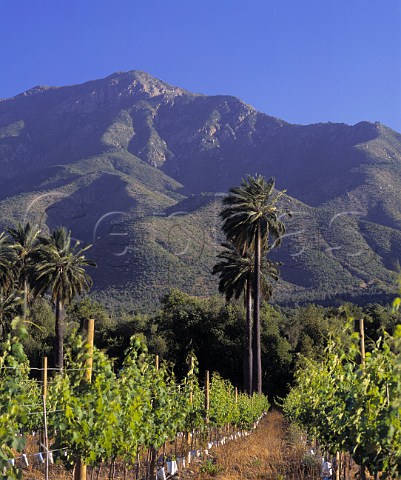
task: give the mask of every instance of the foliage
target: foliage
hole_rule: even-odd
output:
[[[218,475],[223,469],[223,467],[216,464],[216,462],[211,459],[207,459],[200,467],[199,471],[202,473],[205,473],[209,475],[214,476]]]
[[[11,331],[12,327],[12,319],[16,317],[20,311],[21,305],[23,301],[21,294],[17,291],[13,290],[8,290],[0,288],[0,338],[4,340]]]
[[[56,440],[56,444],[58,448],[68,447],[68,459],[71,463],[80,456],[87,462],[91,464],[102,458],[108,458],[112,456],[115,431],[118,424],[119,399],[113,364],[105,354],[95,349],[93,355],[93,370],[91,383],[85,381],[86,368],[85,364],[88,357],[88,347],[83,342],[81,337],[74,335],[66,355],[66,373],[58,374],[55,378],[53,387],[49,392],[49,401],[53,406],[55,411],[59,410],[63,411],[63,416],[55,415],[49,419],[49,430]]]
[[[15,271],[15,265],[16,257],[15,250],[12,248],[10,240],[3,231],[0,234],[0,286],[6,294],[13,283]]]
[[[261,312],[261,332],[262,354],[263,380],[266,389],[272,397],[284,396],[289,385],[292,381],[292,372],[297,355],[293,350],[287,338],[287,328],[285,316],[271,305],[265,303],[262,307]]]
[[[49,429],[57,447],[68,451],[67,463],[71,465],[80,456],[84,462],[94,465],[120,457],[129,463],[135,462],[141,448],[161,447],[168,439],[174,439],[179,432],[205,429],[205,397],[197,378],[197,361],[193,356],[189,372],[178,385],[166,361],[156,368],[154,357],[148,354],[146,347],[138,337],[132,337],[130,346],[126,351],[122,366],[117,375],[113,372],[113,362],[104,354],[95,348],[93,359],[93,371],[91,384],[85,381],[86,362],[88,351],[80,336],[73,335],[67,352],[64,372],[56,376],[49,390],[49,401],[54,411],[62,412],[49,418]],[[235,403],[234,387],[218,375],[214,375],[211,386],[210,411],[213,426],[220,427],[229,423],[248,429],[269,406],[265,397],[257,396],[250,399],[246,394],[240,394],[238,404]]]
[[[239,187],[234,187],[229,190],[229,195],[222,200],[225,206],[220,215],[223,220],[223,230],[227,237],[240,247],[244,246],[254,251],[258,237],[260,237],[263,250],[267,251],[269,245],[269,241],[273,238],[273,243],[280,244],[286,228],[280,218],[281,211],[276,204],[285,192],[280,192],[275,195],[273,194],[275,182],[273,178],[266,181],[264,177],[260,175],[253,177],[249,175],[246,179],[244,179]]]
[[[198,359],[200,370],[218,370],[221,375],[232,380],[235,384],[241,384],[243,340],[245,331],[245,324],[243,312],[238,306],[230,305],[224,305],[220,298],[201,299],[187,295],[174,289],[170,294],[163,299],[163,309],[154,320],[162,334],[167,347],[164,357],[176,364],[175,371],[179,377],[184,376],[187,368],[187,356],[189,351],[193,351]]]
[[[236,386],[243,386],[243,357],[245,334],[245,313],[241,302],[225,305],[218,299],[199,299],[175,290],[163,299],[163,311],[152,320],[159,326],[157,332],[162,331],[167,348],[161,356],[176,363],[175,372],[181,377],[186,368],[186,353],[192,348],[199,361],[200,370],[218,371],[223,377],[228,379]],[[329,311],[322,308],[322,317],[327,316],[321,325],[314,318],[316,309],[299,308],[282,310],[264,303],[261,310],[261,334],[263,357],[264,383],[270,396],[285,396],[288,383],[292,383],[292,375],[302,344],[313,342],[315,346],[306,353],[311,356],[320,355],[324,350],[330,325],[338,329],[345,322],[339,318],[337,310]]]
[[[129,407],[122,410],[126,416],[121,422],[122,427],[134,428],[129,434],[135,441],[131,441],[132,451],[125,446],[128,455],[136,454],[139,446],[154,447],[158,448],[169,438],[174,438],[178,432],[184,430],[186,417],[190,409],[188,389],[175,384],[175,379],[165,362],[156,369],[154,358],[148,355],[146,349],[141,343],[139,339],[134,337],[131,346],[127,352],[119,378],[121,384],[120,391],[125,392],[124,406]]]
[[[63,226],[52,231],[50,237],[40,237],[40,246],[35,253],[31,269],[32,279],[36,293],[42,294],[49,290],[51,297],[54,302],[62,300],[65,303],[69,303],[77,296],[90,289],[92,285],[92,281],[89,275],[85,272],[84,267],[89,266],[95,266],[95,263],[91,260],[86,259],[84,253],[90,246],[79,248],[79,242],[71,244],[71,232],[68,232]]]
[[[219,374],[214,374],[210,383],[210,405],[209,418],[211,425],[217,425],[215,426],[230,424],[234,423],[237,411],[234,387],[227,381],[222,379]]]
[[[65,328],[63,320],[64,306],[70,303],[77,296],[88,290],[92,284],[92,280],[86,272],[85,267],[95,265],[93,261],[86,259],[84,253],[89,247],[79,248],[79,242],[71,243],[71,233],[63,227],[53,230],[50,235],[40,236],[40,228],[28,222],[24,224],[18,223],[13,227],[8,227],[5,232],[0,232],[0,338],[5,339],[11,328],[11,319],[20,314],[30,325],[34,325],[43,333],[37,336],[31,336],[25,343],[31,358],[48,351],[46,343],[52,343],[49,334],[48,303],[44,297],[49,293],[55,306],[55,334],[57,342],[57,364],[62,365],[63,349],[63,343]],[[40,304],[44,307],[44,312],[37,308]]]
[[[304,364],[296,374],[297,384],[290,392],[284,403],[284,410],[290,418],[303,424],[311,434],[316,436],[323,445],[332,451],[341,450],[350,452],[358,464],[366,466],[373,475],[381,471],[389,475],[399,475],[401,471],[401,426],[400,422],[401,406],[401,387],[399,381],[401,370],[401,325],[395,329],[394,337],[384,333],[383,337],[371,345],[364,365],[360,365],[359,335],[355,332],[351,336],[351,344],[345,349],[340,339],[332,338],[329,342],[322,360],[304,359]]]
[[[24,350],[30,361],[30,366],[41,367],[43,356],[51,357],[55,340],[55,320],[52,305],[48,299],[41,297],[37,297],[32,302],[29,311],[28,320],[26,323],[27,335],[23,340]]]
[[[25,439],[20,433],[23,428],[31,428],[37,426],[41,419],[37,414],[41,411],[41,405],[37,383],[29,379],[29,365],[20,340],[26,333],[20,319],[13,320],[13,330],[4,344],[0,357],[0,473],[7,469],[7,478],[22,478],[21,472],[15,467],[9,466],[8,459],[14,458],[14,452],[21,453],[25,444]],[[32,409],[33,415],[27,415],[28,411],[25,405],[33,405]],[[39,406],[39,410],[35,409],[35,404]]]
[[[17,275],[15,279],[19,289],[24,290],[24,294],[26,297],[25,301],[28,302],[29,298],[29,294],[28,287],[31,282],[30,268],[33,257],[37,251],[39,243],[38,237],[40,232],[39,227],[28,222],[24,224],[18,223],[15,226],[7,228],[7,232],[10,237],[12,243],[12,247],[15,253],[17,261],[16,264]]]

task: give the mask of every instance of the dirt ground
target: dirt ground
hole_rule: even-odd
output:
[[[303,465],[302,461],[307,450],[306,438],[299,430],[289,427],[280,413],[273,409],[262,420],[259,426],[250,436],[233,441],[212,451],[211,459],[205,461],[193,472],[193,476],[182,476],[181,478],[228,480],[248,479],[257,480],[316,480],[321,478],[319,469],[309,468]]]

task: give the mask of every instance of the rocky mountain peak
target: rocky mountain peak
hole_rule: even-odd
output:
[[[116,72],[102,80],[99,81],[100,85],[105,84],[107,87],[116,89],[120,97],[143,95],[149,98],[165,95],[170,96],[177,96],[186,94],[193,95],[189,92],[181,88],[173,86],[163,81],[158,79],[143,71],[136,70],[125,72]]]

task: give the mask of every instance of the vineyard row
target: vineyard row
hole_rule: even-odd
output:
[[[29,363],[20,342],[23,326],[19,331],[10,337],[0,358],[0,468],[7,469],[8,478],[22,478],[24,467],[28,467],[27,440],[31,431],[41,431],[39,449],[36,453],[36,464],[46,460],[46,466],[53,461],[52,451],[58,453],[55,462],[66,468],[88,465],[95,469],[105,465],[115,469],[117,463],[123,466],[124,474],[152,478],[162,449],[162,458],[190,460],[194,453],[207,450],[251,431],[260,417],[270,407],[265,396],[239,393],[229,381],[222,379],[216,372],[203,388],[200,383],[195,358],[191,357],[188,373],[178,384],[170,366],[163,363],[158,364],[138,338],[133,338],[120,369],[116,371],[113,361],[103,352],[91,347],[78,335],[73,336],[66,347],[65,366],[62,372],[53,371],[52,377],[41,382],[31,378]]]

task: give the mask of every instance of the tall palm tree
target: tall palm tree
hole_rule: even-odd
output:
[[[77,296],[90,289],[92,285],[92,280],[85,270],[86,266],[97,266],[92,260],[86,259],[84,253],[90,246],[79,249],[79,242],[71,245],[71,234],[63,226],[51,231],[50,237],[40,237],[41,246],[36,253],[33,267],[34,289],[37,294],[43,294],[48,291],[55,305],[56,335],[56,366],[62,370],[63,365],[64,323],[64,307]]]
[[[4,293],[9,291],[13,286],[15,279],[16,273],[15,269],[16,261],[16,254],[14,249],[12,248],[10,240],[3,231],[0,234],[0,289],[4,291]]]
[[[285,224],[279,219],[282,211],[278,209],[277,202],[283,196],[285,192],[274,193],[275,180],[272,178],[266,181],[263,176],[258,175],[254,177],[249,176],[241,182],[240,187],[230,188],[228,196],[224,198],[223,203],[226,207],[222,211],[220,215],[223,220],[223,230],[227,237],[242,251],[249,249],[254,252],[254,269],[252,286],[253,306],[254,345],[254,356],[256,376],[255,386],[258,393],[262,392],[261,345],[260,314],[260,300],[261,296],[260,281],[262,251],[267,253],[272,246],[278,246],[285,232]],[[273,240],[270,247],[269,240]]]
[[[24,226],[20,222],[14,227],[7,228],[7,231],[11,238],[13,248],[16,254],[17,260],[16,264],[17,272],[17,282],[16,289],[24,291],[23,302],[23,316],[26,317],[30,292],[30,277],[29,279],[30,263],[39,245],[39,239],[40,229],[35,225],[31,225],[28,221]]]
[[[253,389],[253,337],[252,328],[253,324],[252,319],[252,280],[255,266],[253,254],[249,249],[241,252],[235,244],[231,242],[222,243],[223,250],[217,257],[222,260],[214,266],[212,274],[218,274],[220,278],[219,285],[219,291],[225,295],[227,302],[233,298],[237,299],[244,293],[246,315],[247,335],[245,361],[246,366],[245,383],[246,389],[251,396]],[[274,263],[267,260],[267,258],[262,258],[261,263],[260,279],[261,293],[264,299],[269,299],[272,294],[272,288],[271,279],[278,281],[278,263]]]

